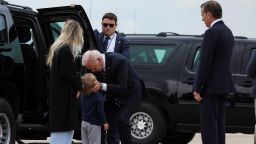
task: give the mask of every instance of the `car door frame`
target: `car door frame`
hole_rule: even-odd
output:
[[[85,44],[89,44],[91,46],[88,48],[88,47],[83,50],[83,52],[88,49],[94,49],[98,49],[97,46],[96,39],[93,32],[92,27],[88,18],[82,6],[78,5],[69,5],[71,6],[55,7],[51,8],[47,8],[37,9],[38,10],[38,14],[37,16],[43,32],[48,49],[53,42],[54,41],[50,33],[51,31],[49,24],[50,22],[59,21],[64,21],[68,19],[73,19],[79,22],[81,26],[84,31],[84,37],[88,38],[90,39],[85,39]]]

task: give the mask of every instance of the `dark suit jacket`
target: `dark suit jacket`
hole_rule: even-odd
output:
[[[55,53],[50,71],[50,95],[49,99],[50,107],[49,106],[50,112],[50,128],[51,132],[56,132],[74,130],[79,129],[78,105],[79,99],[76,98],[77,91],[81,90],[82,88],[81,80],[79,75],[77,75],[74,58],[68,46],[64,46],[59,49],[57,53]]]
[[[116,53],[118,53],[124,56],[128,59],[129,59],[129,46],[127,41],[125,37],[116,32],[117,35],[116,40],[114,51]],[[102,32],[100,33],[99,34],[97,30],[94,30],[94,32],[98,46],[98,51],[102,53],[106,53],[105,52],[103,49],[104,34]]]
[[[201,51],[199,68],[197,74],[193,87],[193,91],[200,93],[201,95],[218,94],[227,94],[236,91],[235,88],[232,77],[231,68],[231,58],[234,45],[234,38],[232,33],[230,29],[225,25],[223,21],[219,21],[210,28],[205,32],[202,44]]]
[[[111,102],[111,99],[115,98],[116,99],[122,103],[122,105],[127,106],[131,108],[134,106],[134,108],[140,104],[142,99],[142,93],[143,91],[142,86],[143,88],[141,81],[139,77],[129,63],[129,61],[123,56],[117,53],[106,53],[105,56],[105,60],[106,78],[104,79],[98,74],[96,74],[97,77],[99,81],[107,83],[107,89],[106,96]]]
[[[251,57],[247,66],[247,70],[246,71],[247,75],[253,79],[253,85],[252,92],[252,96],[256,97],[256,50],[253,50],[251,54]]]

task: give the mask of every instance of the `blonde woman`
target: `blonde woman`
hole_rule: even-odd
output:
[[[49,99],[50,105],[50,132],[51,130],[50,144],[71,144],[73,136],[74,130],[79,129],[79,125],[78,108],[77,104],[79,99],[77,98],[80,94],[80,90],[82,89],[82,85],[80,76],[76,74],[75,63],[75,59],[80,52],[83,45],[83,30],[80,26],[79,23],[73,20],[67,20],[65,23],[60,35],[58,39],[54,42],[50,48],[47,59],[47,64],[50,68],[50,95]]]

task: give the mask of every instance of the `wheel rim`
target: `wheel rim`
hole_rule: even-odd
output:
[[[131,135],[136,138],[139,139],[143,139],[147,137],[152,133],[153,129],[153,118],[152,120],[151,116],[144,112],[136,112],[138,113],[134,113],[131,117],[130,122],[131,120]]]
[[[0,143],[7,144],[9,144],[10,140],[10,130],[11,132],[10,127],[10,123],[8,118],[6,114],[2,113],[0,113]]]

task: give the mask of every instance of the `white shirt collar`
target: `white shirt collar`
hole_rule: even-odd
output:
[[[217,20],[213,21],[210,27],[211,27],[216,23],[222,20],[223,19],[215,19]]]
[[[109,36],[111,40],[112,38],[113,40],[113,38],[116,34],[115,32],[113,35]],[[104,39],[108,36],[104,35]]]
[[[106,61],[105,54],[101,54],[103,59],[103,71],[107,70],[105,69],[106,65]]]

